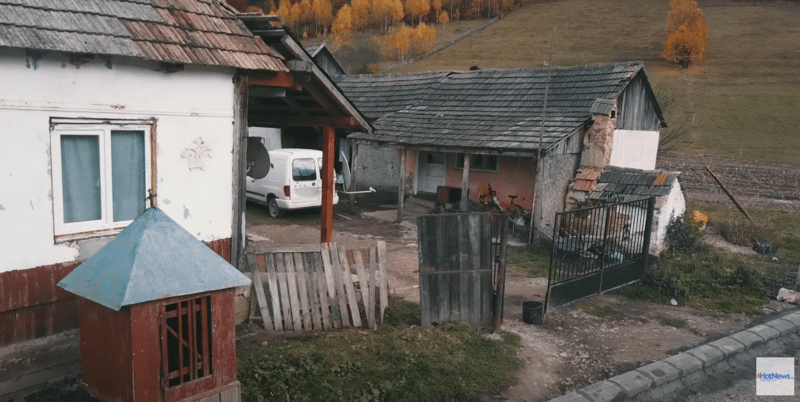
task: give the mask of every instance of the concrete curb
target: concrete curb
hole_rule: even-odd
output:
[[[626,400],[645,401],[662,401],[674,398],[679,400],[700,390],[711,388],[719,388],[723,384],[737,378],[744,378],[755,375],[755,357],[778,356],[794,356],[800,348],[800,311],[795,311],[767,322],[649,364],[550,400],[549,402],[613,402]]]

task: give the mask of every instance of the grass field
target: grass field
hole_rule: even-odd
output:
[[[670,2],[665,0],[566,0],[523,7],[482,31],[424,60],[404,67],[396,72],[466,69],[474,65],[486,68],[534,68],[543,66],[549,55],[551,41],[555,37],[554,66],[604,63],[628,60],[643,60],[653,83],[663,82],[679,96],[678,106],[667,117],[670,124],[685,120],[691,125],[689,134],[681,144],[681,151],[756,160],[800,163],[800,3],[773,1],[748,2],[727,0],[700,1],[709,28],[708,51],[704,60],[685,70],[660,60],[666,19]]]

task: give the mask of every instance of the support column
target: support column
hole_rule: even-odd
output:
[[[406,149],[401,147],[398,152],[399,152],[399,163],[398,172],[400,177],[398,193],[398,209],[396,221],[398,223],[402,222],[403,216],[404,189],[405,185],[405,179]]]
[[[332,226],[333,206],[334,184],[335,134],[333,126],[325,126],[323,129],[323,150],[322,183],[321,218],[321,222],[320,243],[330,243],[332,240]]]
[[[470,165],[470,156],[469,152],[464,154],[464,159],[462,177],[462,185],[461,204],[460,208],[461,212],[469,212],[468,203],[468,197]]]
[[[234,139],[233,156],[233,172],[232,177],[233,187],[232,212],[231,259],[230,263],[241,270],[242,266],[241,262],[245,245],[245,220],[246,198],[246,164],[248,125],[248,89],[249,81],[247,76],[237,74],[234,79],[234,109],[233,132]]]
[[[359,147],[357,143],[353,143],[353,154],[351,162],[351,179],[350,188],[348,191],[352,192],[356,191],[357,176],[358,156],[358,149]],[[355,194],[350,194],[349,196],[350,206],[349,206],[351,214],[355,214]]]

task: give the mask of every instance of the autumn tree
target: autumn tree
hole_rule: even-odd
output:
[[[301,8],[300,3],[295,3],[291,6],[290,13],[290,23],[295,29],[299,29],[299,28],[302,23],[302,12]]]
[[[405,15],[403,5],[400,0],[373,0],[372,5],[372,16],[378,21],[383,23],[384,32],[389,32],[389,26],[397,24]]]
[[[662,56],[665,60],[677,63],[686,69],[690,63],[700,61],[707,50],[706,43],[708,31],[705,20],[696,0],[672,0],[671,8],[667,18],[667,27]]]
[[[414,18],[419,17],[419,23],[423,22],[422,21],[422,16],[428,14],[430,11],[431,6],[430,4],[430,0],[406,0],[405,9],[411,16],[412,22]]]
[[[442,1],[440,0],[432,0],[431,3],[431,7],[432,7],[437,18],[437,22],[439,22],[439,15],[441,11],[442,7]]]
[[[376,37],[375,39],[381,47],[381,52],[388,58],[404,61],[408,55],[411,45],[411,38],[413,34],[413,29],[409,28],[404,23],[399,26],[394,28],[383,37]]]
[[[299,2],[300,8],[300,21],[304,26],[304,31],[307,27],[308,23],[314,20],[314,17],[312,7],[312,0],[303,0]]]
[[[263,10],[259,7],[255,6],[248,6],[245,12],[248,13],[259,13],[263,14]]]
[[[515,4],[514,0],[500,0],[500,10],[503,12],[507,12],[513,9]]]
[[[287,25],[291,25],[291,5],[289,0],[280,0],[280,5],[276,13],[279,17],[280,16]]]
[[[351,4],[351,13],[353,30],[356,31],[372,23],[370,15],[370,0],[353,0]]]
[[[411,41],[412,53],[416,55],[424,53],[432,48],[436,37],[436,31],[434,27],[428,25],[423,22],[416,27],[411,34]]]
[[[480,18],[483,4],[482,5],[482,0],[472,0],[470,6],[468,13],[468,18],[472,18],[475,19]]]
[[[338,50],[342,45],[348,42],[352,39],[353,32],[352,13],[350,5],[346,4],[338,10],[337,15],[333,23],[331,31],[333,35],[333,40],[331,44],[334,50]]]
[[[324,31],[331,23],[333,19],[332,10],[332,5],[330,0],[314,0],[312,4],[312,9],[315,25],[315,30],[317,37],[319,34],[319,28],[322,27]]]
[[[228,4],[236,9],[237,11],[242,12],[246,12],[246,11],[249,6],[248,2],[245,0],[225,0],[227,4]]]
[[[438,18],[440,25],[441,23],[442,29],[442,35],[444,35],[445,31],[445,27],[450,21],[449,15],[448,15],[447,11],[443,11],[439,14]]]

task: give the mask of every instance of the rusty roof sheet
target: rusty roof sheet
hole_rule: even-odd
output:
[[[254,36],[235,15],[235,10],[217,0],[0,0],[0,47],[138,57],[154,61],[238,68],[252,70],[288,71],[280,55],[274,53],[259,36]]]
[[[596,181],[592,180],[589,180],[577,179],[573,187],[574,190],[578,191],[582,191],[591,192],[595,187]]]
[[[598,170],[590,168],[586,168],[578,175],[577,179],[596,181],[600,176],[602,174],[602,170]]]

